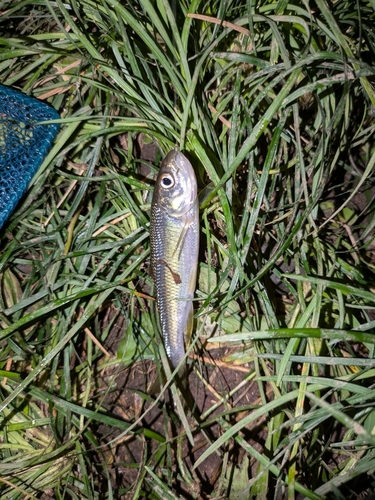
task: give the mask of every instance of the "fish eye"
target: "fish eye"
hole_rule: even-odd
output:
[[[161,177],[161,181],[160,182],[163,188],[169,189],[173,187],[175,183],[173,176],[169,174],[165,174]]]

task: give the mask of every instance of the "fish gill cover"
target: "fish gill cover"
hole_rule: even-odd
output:
[[[42,163],[50,148],[59,130],[59,124],[40,124],[40,122],[59,119],[59,115],[53,108],[42,102],[4,85],[0,85],[0,229],[10,215],[25,192],[32,178]]]

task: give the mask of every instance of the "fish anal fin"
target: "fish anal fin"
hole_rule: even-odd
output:
[[[193,303],[191,301],[188,307],[185,334],[185,340],[186,348],[189,346],[191,341],[193,329],[194,315]]]

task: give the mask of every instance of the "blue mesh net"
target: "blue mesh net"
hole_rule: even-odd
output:
[[[57,112],[46,104],[6,86],[0,85],[0,229],[8,218],[26,190],[29,183],[46,156],[59,130],[59,124],[47,124],[39,125],[38,122],[50,120],[55,120],[60,118]]]

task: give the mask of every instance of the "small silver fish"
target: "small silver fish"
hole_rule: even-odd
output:
[[[176,149],[170,152],[163,161],[156,182],[151,207],[150,230],[151,256],[152,271],[156,289],[156,296],[165,348],[172,365],[176,367],[184,357],[185,352],[184,341],[191,336],[193,324],[193,306],[192,299],[195,291],[198,260],[199,238],[199,210],[196,178],[192,165],[184,155]]]

